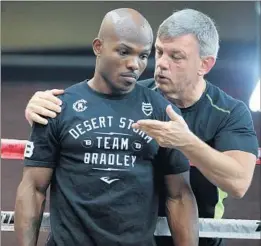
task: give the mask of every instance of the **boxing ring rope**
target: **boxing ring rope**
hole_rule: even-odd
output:
[[[200,218],[200,231],[199,233],[200,237],[214,237],[218,238],[239,239],[261,239],[261,220],[252,220],[230,219],[210,219]],[[22,160],[24,157],[24,151],[27,140],[7,139],[1,139],[1,159],[11,159]],[[1,231],[14,231],[14,211],[1,211]],[[159,217],[157,223],[156,229],[154,234],[157,236],[170,236],[170,233],[167,221],[165,217]],[[46,232],[50,230],[49,213],[44,213],[42,222],[41,226],[41,230]],[[257,165],[261,165],[261,148],[259,148],[258,159],[256,163]]]

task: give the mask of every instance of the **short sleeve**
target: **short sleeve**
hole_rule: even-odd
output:
[[[214,140],[214,148],[222,152],[232,150],[238,150],[247,152],[252,153],[257,156],[258,154],[258,142],[255,130],[254,129],[252,118],[250,112],[247,107],[244,103],[239,103],[234,109],[234,110],[230,112],[229,116],[225,122],[221,126]]]
[[[169,149],[160,147],[157,158],[157,163],[163,174],[163,175],[178,174],[185,172],[190,170],[189,160],[185,157],[183,153],[176,149]]]
[[[49,119],[47,125],[41,125],[37,123],[34,123],[31,132],[28,142],[25,149],[24,156],[24,165],[34,167],[41,167],[54,168],[56,167],[59,153],[58,151],[59,147],[58,132],[55,123],[57,119]]]

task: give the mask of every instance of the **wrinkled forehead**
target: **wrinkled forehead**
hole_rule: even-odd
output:
[[[199,45],[197,40],[195,36],[191,34],[185,34],[187,35],[183,35],[175,37],[165,38],[161,38],[157,37],[155,43],[155,48],[158,49],[165,50],[166,52],[181,51],[186,52],[184,53],[199,52]]]

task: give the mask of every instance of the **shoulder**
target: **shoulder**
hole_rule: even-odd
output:
[[[220,114],[226,115],[225,120],[224,120],[222,125],[225,124],[232,123],[233,121],[236,125],[248,123],[252,124],[252,117],[249,109],[246,104],[242,101],[232,97],[225,92],[219,88],[211,84],[209,87],[208,93],[206,95],[212,107],[216,109],[213,110],[220,112]]]
[[[229,95],[221,89],[214,85],[209,83],[209,87],[207,92],[206,95],[207,98],[212,107],[216,108],[216,110],[229,114],[234,113],[235,110],[242,109],[247,110],[247,107],[243,101],[236,99]]]
[[[244,102],[233,97],[229,95],[221,89],[216,86],[212,84],[209,84],[209,87],[206,94],[207,100],[208,101],[211,112],[209,112],[210,114],[218,116],[219,119],[228,120],[232,118],[236,119],[234,118],[240,119],[241,123],[243,121],[242,117],[248,117],[244,120],[250,120],[252,119],[251,114],[247,106]]]
[[[249,109],[245,103],[228,95],[223,91],[216,87],[212,86],[209,95],[213,94],[212,95],[212,105],[215,109],[213,107],[213,112],[216,111],[220,113],[211,116],[218,122],[220,118],[220,123],[217,130],[215,140],[215,149],[220,151],[239,150],[252,153],[257,156],[258,144],[251,113]]]
[[[82,81],[74,84],[70,86],[65,89],[63,94],[58,96],[63,102],[69,101],[71,100],[75,100],[83,98],[84,95],[86,91],[86,81]]]
[[[86,99],[86,91],[87,93],[86,86],[86,81],[82,81],[74,84],[70,86],[65,89],[63,94],[58,96],[58,98],[60,98],[62,102],[61,109],[62,109],[61,113],[55,118],[59,119],[63,117],[69,113],[67,112],[71,112],[71,108],[72,109],[79,107],[83,107],[88,104],[88,103]]]
[[[149,89],[152,96],[153,94],[153,97],[156,93],[157,97],[154,98],[157,100],[159,100],[160,105],[164,104],[164,106],[168,105],[168,104],[172,105],[173,109],[179,114],[181,114],[181,113],[180,109],[165,98],[162,93],[158,90],[156,86],[155,79],[153,78],[148,78],[150,79],[142,80],[138,81],[138,85],[145,87]]]
[[[66,88],[63,95],[66,96],[76,94],[81,94],[83,93],[83,89],[84,91],[87,87],[87,83],[86,85],[87,81],[85,80],[80,82],[79,82],[72,85]]]
[[[156,115],[160,115],[166,118],[166,107],[169,105],[171,105],[174,111],[180,115],[181,115],[181,113],[180,109],[169,101],[158,91],[151,89],[140,84],[137,84],[136,87],[137,91],[141,92],[143,98],[146,102],[147,103],[151,103],[156,114]]]

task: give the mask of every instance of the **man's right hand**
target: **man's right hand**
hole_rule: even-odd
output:
[[[50,90],[42,91],[37,91],[32,97],[29,101],[26,107],[25,112],[25,116],[30,125],[32,126],[33,122],[39,123],[40,124],[47,125],[48,123],[47,119],[43,117],[49,117],[54,118],[58,115],[56,114],[61,112],[61,108],[62,102],[57,96],[63,94],[65,90],[59,89],[54,89]]]

